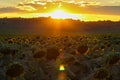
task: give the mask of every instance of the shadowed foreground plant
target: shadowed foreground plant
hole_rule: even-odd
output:
[[[103,68],[100,68],[99,70],[95,72],[94,77],[95,80],[104,80],[105,78],[105,80],[109,77],[109,73],[108,73],[107,69]]]
[[[48,48],[47,51],[47,57],[46,55],[47,60],[52,60],[52,59],[56,60],[56,59],[59,55],[59,50],[55,47],[51,47],[53,48]]]
[[[106,59],[106,61],[105,61],[108,66],[111,66],[117,63],[120,59],[120,54],[116,53],[112,54],[109,54]]]
[[[84,53],[87,52],[88,48],[88,46],[83,45],[79,45],[77,49],[78,53],[82,54],[86,54]]]
[[[45,56],[46,54],[46,52],[41,50],[42,51],[37,52],[32,56],[35,58],[39,58],[39,59]]]
[[[13,64],[7,69],[6,74],[7,76],[11,77],[12,80],[16,80],[16,77],[19,76],[24,73],[24,69],[22,65],[18,64]]]
[[[5,47],[0,48],[0,52],[5,56],[7,55],[11,55],[12,57],[15,56],[15,55],[18,51],[18,49],[13,49],[9,47],[5,46]]]

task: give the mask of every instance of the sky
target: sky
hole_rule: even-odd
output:
[[[69,17],[73,18],[73,17],[81,20],[88,21],[92,21],[105,20],[120,21],[120,0],[0,0],[0,16],[1,18],[6,17],[24,17],[28,18],[33,17],[50,16],[51,16],[52,11],[54,13],[55,11],[59,10],[63,10],[61,12],[61,15],[62,13],[70,15]],[[59,11],[56,14],[60,13],[60,11]],[[63,11],[65,12],[62,12]]]

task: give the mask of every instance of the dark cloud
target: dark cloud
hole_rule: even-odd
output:
[[[89,10],[93,13],[94,12],[100,14],[107,14],[120,15],[120,6],[91,6],[93,7],[88,7],[88,11]]]
[[[0,8],[0,13],[13,13],[18,12],[16,13],[22,12],[20,13],[25,12],[27,11],[23,10],[22,10],[18,8],[12,7],[3,7],[5,8]]]

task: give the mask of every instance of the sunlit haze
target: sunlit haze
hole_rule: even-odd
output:
[[[57,9],[51,12],[45,13],[47,14],[39,14],[36,16],[40,17],[41,16],[46,17],[50,17],[56,19],[69,19],[67,18],[71,19],[78,20],[78,19],[83,20],[82,15],[80,14],[74,14],[67,12],[63,11],[65,10],[59,9]]]
[[[6,0],[0,0],[0,18],[9,17],[7,18],[20,17],[28,18],[39,17],[47,17],[63,19],[69,18],[82,20],[83,21],[93,21],[104,20],[119,21],[120,19],[120,1],[118,0],[111,0],[107,1],[103,0],[58,0],[25,0],[10,0],[12,1]]]

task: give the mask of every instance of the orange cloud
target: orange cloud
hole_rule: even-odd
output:
[[[36,1],[30,3],[30,2],[22,4],[18,4],[19,7],[22,7],[29,6],[34,9],[36,9],[32,11],[37,13],[46,13],[58,8],[62,8],[68,11],[69,12],[79,14],[105,14],[110,15],[108,14],[113,15],[120,15],[120,11],[118,10],[120,10],[120,6],[102,6],[98,5],[101,3],[97,2],[92,2],[78,1],[70,0],[72,1],[55,1],[51,0],[46,2],[47,1],[38,1],[40,0]],[[86,7],[81,7],[84,5]]]
[[[16,7],[12,7],[0,8],[0,13],[4,13],[13,12],[11,13],[15,12],[20,13],[18,12],[27,13],[47,13],[56,9],[62,8],[63,9],[67,11],[68,12],[78,14],[101,14],[106,15],[104,14],[109,15],[120,15],[120,6],[102,6],[98,5],[101,3],[97,2],[93,2],[77,1],[71,0],[57,1],[59,0],[55,1],[57,0],[52,1],[54,0],[49,0],[45,1],[35,0],[36,1],[21,3],[17,4],[17,6]],[[85,5],[85,7],[83,7],[80,5]]]

